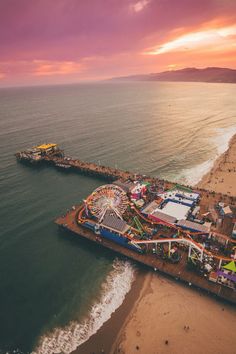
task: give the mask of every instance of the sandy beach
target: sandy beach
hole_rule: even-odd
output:
[[[199,183],[198,187],[217,192],[230,195],[231,196],[236,196],[236,135],[234,135],[230,141],[228,150],[217,159],[211,171],[205,175]]]
[[[116,311],[102,328],[76,351],[77,354],[93,353],[128,354],[138,353],[145,354],[186,354],[231,354],[235,351],[236,343],[235,331],[236,321],[236,308],[231,305],[218,300],[203,293],[160,275],[152,271],[141,270],[137,277],[137,284],[134,283],[122,306]],[[198,187],[234,196],[236,195],[236,185],[235,181],[236,169],[236,134],[231,140],[227,151],[217,159],[212,170],[199,182]]]
[[[168,279],[151,272],[151,278],[149,283],[150,291],[138,301],[129,318],[126,324],[121,331],[116,342],[111,351],[114,354],[120,353],[131,354],[135,353],[150,354],[164,353],[177,354],[183,354],[187,353],[198,354],[233,354],[236,343],[235,335],[236,315],[236,309],[229,305],[218,301],[204,294]]]

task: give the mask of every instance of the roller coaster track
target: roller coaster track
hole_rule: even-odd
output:
[[[153,240],[141,240],[133,241],[133,243],[138,244],[153,244],[172,243],[180,243],[188,245],[188,246],[196,249],[200,252],[208,255],[209,256],[218,260],[228,261],[232,261],[233,259],[228,257],[220,256],[213,254],[209,251],[204,248],[200,243],[198,243],[191,239],[183,237],[184,238],[175,238],[177,239],[169,238]]]
[[[166,226],[181,232],[190,236],[190,235],[194,236],[203,235],[207,233],[199,232],[192,232],[184,230],[177,226],[163,221],[157,221],[151,220],[147,218],[134,206],[131,206],[140,217],[141,218],[148,223],[150,223],[156,225],[161,225]],[[236,244],[236,240],[234,240],[223,234],[213,231],[213,234],[222,238],[225,240],[234,244]]]
[[[174,239],[175,238],[169,238],[153,240],[134,240],[130,235],[126,234],[124,236],[128,238],[132,243],[140,245],[141,244],[159,244],[171,242],[172,243],[174,242],[188,245],[188,246],[196,249],[200,252],[206,254],[211,257],[218,260],[227,261],[232,261],[232,258],[221,256],[216,255],[207,250],[199,243],[193,240],[190,235],[186,231],[187,237],[178,238]],[[83,220],[82,215],[85,210],[85,207],[84,207],[79,211],[77,220],[81,223],[90,222],[91,224],[91,219],[84,219]],[[149,222],[150,224],[150,220],[144,217],[145,221]],[[141,217],[141,212],[140,214],[138,213]],[[137,210],[136,207],[135,210]]]

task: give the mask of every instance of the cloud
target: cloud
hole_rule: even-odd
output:
[[[199,31],[187,33],[176,38],[170,41],[164,43],[144,53],[152,55],[157,55],[171,52],[188,51],[194,50],[200,48],[204,48],[208,51],[214,50],[214,51],[223,46],[226,50],[226,46],[229,49],[235,46],[236,26],[229,26],[231,27],[215,28],[207,29]],[[214,48],[211,47],[214,46]]]
[[[168,70],[171,70],[169,71],[177,69],[178,65],[176,64],[170,64],[168,65],[167,66]]]
[[[149,46],[148,39],[153,35],[159,41],[166,37],[168,32],[180,27],[187,27],[200,24],[204,21],[216,17],[223,5],[214,6],[215,0],[177,0],[121,0],[117,1],[99,0],[88,1],[66,0],[49,1],[45,0],[36,1],[22,0],[1,0],[0,5],[0,41],[1,45],[0,60],[32,60],[37,57],[46,60],[54,60],[75,61],[84,57],[102,55],[107,56],[132,50],[139,50]],[[228,7],[232,8],[230,12],[233,13],[233,5]]]
[[[235,48],[234,29],[236,14],[236,0],[130,0],[95,0],[91,1],[65,0],[50,1],[46,0],[35,1],[25,0],[0,0],[0,76],[5,75],[5,79],[1,80],[1,84],[8,80],[22,82],[29,80],[40,82],[72,81],[84,79],[103,78],[112,76],[161,71],[175,62],[178,67],[189,66],[208,66],[215,65],[236,67],[233,52]]]
[[[141,11],[149,4],[150,0],[141,0],[131,5],[131,9],[135,12],[139,12]]]
[[[82,68],[81,64],[77,62],[69,61],[58,62],[52,61],[35,60],[32,62],[34,62],[36,66],[33,72],[33,75],[40,76],[64,75],[67,75],[81,72]]]

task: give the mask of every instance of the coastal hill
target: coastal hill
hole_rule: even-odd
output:
[[[213,67],[209,67],[204,69],[190,68],[185,68],[180,70],[176,70],[166,71],[159,73],[154,73],[139,75],[128,76],[122,77],[112,78],[111,81],[158,81],[191,82],[199,82],[222,83],[236,83],[236,70],[234,69]]]

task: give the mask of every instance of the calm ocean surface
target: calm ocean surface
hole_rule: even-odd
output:
[[[236,85],[225,84],[136,82],[132,83],[110,83],[49,87],[0,89],[0,149],[1,153],[0,176],[1,214],[0,233],[0,353],[12,352],[69,353],[95,332],[117,307],[121,304],[135,277],[135,267],[130,263],[119,260],[109,251],[100,249],[71,235],[59,232],[53,221],[55,217],[63,213],[74,204],[78,203],[103,182],[93,178],[61,172],[48,167],[32,168],[17,163],[14,156],[16,151],[44,142],[56,142],[71,156],[112,166],[193,184],[211,167],[215,158],[226,149],[230,138],[236,131]]]

